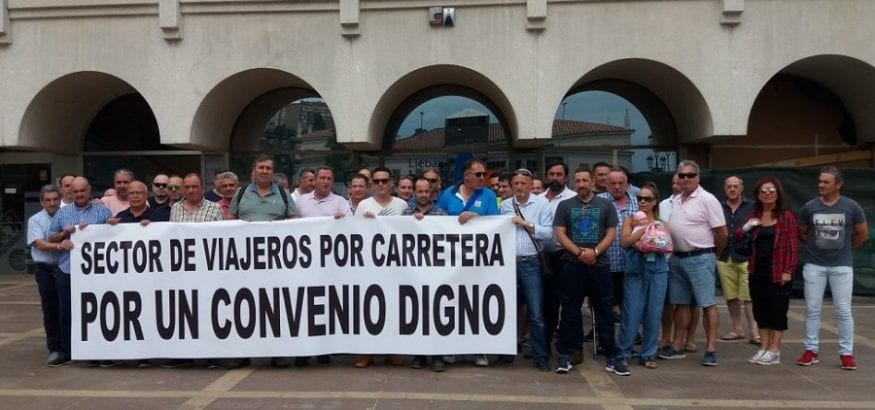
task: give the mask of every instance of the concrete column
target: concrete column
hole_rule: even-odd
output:
[[[10,25],[9,12],[8,7],[7,0],[0,0],[0,46],[5,45],[11,44]]]

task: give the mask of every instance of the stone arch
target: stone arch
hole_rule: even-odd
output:
[[[777,79],[791,77],[814,83],[822,87],[839,100],[838,110],[846,112],[851,121],[841,125],[846,129],[842,131],[854,136],[843,135],[851,145],[875,141],[875,118],[871,115],[875,107],[875,67],[866,62],[850,56],[833,54],[824,54],[805,57],[790,63],[779,70],[761,85],[755,99],[748,105],[748,131],[750,131],[751,121],[757,108],[757,102],[762,96],[765,89]]]
[[[409,73],[399,79],[387,89],[377,103],[370,120],[368,131],[371,141],[378,141],[383,150],[391,150],[397,128],[407,115],[418,105],[433,98],[444,95],[460,95],[477,101],[493,111],[499,122],[504,125],[504,132],[510,144],[518,138],[518,126],[515,112],[509,100],[501,89],[491,80],[481,73],[465,67],[454,65],[434,65],[420,68]]]
[[[608,62],[589,71],[568,88],[568,91],[555,102],[557,108],[565,96],[584,91],[598,90],[613,93],[627,100],[638,108],[647,120],[653,135],[654,143],[663,145],[692,142],[711,135],[713,128],[710,110],[705,99],[693,82],[677,69],[657,61],[638,58],[630,58]],[[547,129],[551,129],[553,119],[551,115]]]
[[[82,71],[64,75],[54,80],[41,89],[30,102],[23,116],[18,135],[18,147],[67,154],[73,154],[81,151],[84,137],[89,125],[100,110],[110,102],[122,96],[135,93],[142,95],[135,87],[118,77],[107,73],[92,71]],[[155,117],[147,98],[143,96],[149,106],[150,114]]]
[[[321,96],[311,85],[299,77],[281,70],[270,68],[255,68],[236,73],[217,83],[205,96],[196,111],[191,128],[191,142],[196,145],[222,151],[230,148],[245,149],[257,147],[259,137],[263,131],[265,123],[281,108],[292,101],[303,98]]]

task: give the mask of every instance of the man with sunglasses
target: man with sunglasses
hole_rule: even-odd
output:
[[[463,224],[477,216],[498,215],[497,197],[491,189],[483,187],[486,174],[485,164],[482,160],[471,158],[463,164],[463,180],[460,184],[447,188],[438,198],[436,205],[446,211],[448,215],[458,215],[458,223]],[[480,354],[475,356],[475,365],[483,367],[488,366],[488,360],[485,354]],[[454,358],[448,357],[452,363]]]
[[[165,173],[159,173],[154,176],[151,190],[153,195],[148,199],[149,207],[154,208],[159,206],[168,205],[169,197],[168,185],[169,181],[169,176]]]
[[[680,183],[681,193],[676,199],[669,223],[674,249],[673,256],[670,261],[669,298],[672,304],[678,305],[675,312],[675,329],[686,329],[691,319],[691,310],[690,301],[694,298],[698,306],[703,308],[706,339],[706,350],[701,364],[705,366],[717,366],[716,347],[717,334],[719,327],[719,317],[715,297],[715,279],[716,255],[722,254],[727,242],[728,234],[725,218],[719,200],[699,185],[699,167],[694,161],[685,160],[679,163],[677,173]],[[663,359],[677,359],[684,358],[683,347],[684,332],[676,332],[671,348],[665,350],[658,356]]]
[[[181,176],[173,174],[169,176],[167,188],[169,193],[169,201],[168,206],[172,206],[183,199],[183,180]]]
[[[356,208],[354,215],[372,218],[379,216],[401,216],[408,205],[407,201],[397,197],[392,196],[392,192],[393,184],[391,171],[385,167],[376,167],[372,173],[373,179],[372,179],[374,195],[361,201]]]

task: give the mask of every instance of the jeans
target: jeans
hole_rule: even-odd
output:
[[[716,286],[715,276],[716,256],[712,253],[706,253],[697,256],[681,257],[675,255],[669,260],[670,270],[670,291],[669,299],[672,304],[687,304],[694,298],[699,308],[706,308],[716,304],[715,292]]]
[[[35,280],[38,286],[41,301],[41,305],[43,316],[43,322],[46,335],[46,344],[49,352],[63,352],[62,343],[62,338],[59,303],[60,303],[56,284],[55,273],[56,266],[43,263],[36,263]]]
[[[549,346],[552,346],[554,332],[557,328],[559,320],[560,304],[560,290],[559,277],[565,263],[562,258],[564,251],[560,251],[549,253],[551,263],[552,263],[554,275],[550,278],[542,279],[543,291],[543,314],[545,325],[545,345],[547,348],[547,353],[549,358],[550,351]]]
[[[65,273],[58,269],[55,269],[55,280],[60,311],[61,350],[68,358],[72,359],[71,352],[71,283],[70,274]]]
[[[852,315],[851,302],[853,283],[853,269],[849,266],[838,266],[834,267],[822,266],[807,263],[803,266],[804,292],[806,307],[805,332],[803,343],[806,350],[818,351],[819,339],[818,335],[820,326],[822,304],[827,281],[829,284],[836,313],[836,318],[839,336],[839,355],[853,355],[854,324]]]
[[[662,313],[668,281],[668,266],[664,255],[657,255],[655,260],[651,262],[644,262],[644,272],[626,272],[624,279],[624,288],[623,311],[619,340],[619,355],[624,360],[631,358],[632,346],[637,336],[639,322],[643,324],[642,344],[640,357],[647,359],[653,358],[657,352]]]
[[[613,317],[612,312],[613,299],[612,278],[608,266],[601,267],[572,262],[566,262],[560,274],[561,308],[559,335],[556,344],[557,352],[561,355],[568,355],[580,347],[581,340],[583,339],[581,310],[584,294],[590,295],[591,303],[596,315],[596,327],[600,345],[604,350],[608,358],[613,358],[616,354]]]
[[[545,361],[550,357],[546,347],[545,336],[545,323],[543,313],[543,289],[539,256],[517,258],[517,286],[520,299],[526,303],[528,313],[530,342],[533,350],[533,360],[538,361]]]

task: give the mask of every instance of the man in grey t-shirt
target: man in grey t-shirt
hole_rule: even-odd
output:
[[[862,246],[868,238],[868,225],[864,212],[857,202],[840,194],[844,179],[839,170],[831,165],[821,169],[818,181],[819,196],[805,204],[799,213],[798,224],[799,237],[804,242],[803,255],[803,270],[806,313],[804,342],[805,352],[797,361],[799,365],[808,366],[819,362],[818,349],[818,337],[823,299],[826,283],[829,282],[835,308],[839,335],[839,352],[842,369],[855,371],[856,365],[853,356],[854,326],[851,307],[853,280],[853,250]]]

